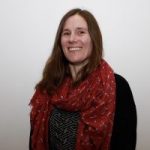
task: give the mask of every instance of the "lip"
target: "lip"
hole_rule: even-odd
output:
[[[68,47],[69,51],[77,51],[81,50],[81,47],[69,47],[69,49]]]

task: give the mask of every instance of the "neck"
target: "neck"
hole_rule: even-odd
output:
[[[75,81],[77,78],[77,76],[79,72],[87,63],[87,61],[81,64],[69,64],[70,72],[71,70],[72,79]]]

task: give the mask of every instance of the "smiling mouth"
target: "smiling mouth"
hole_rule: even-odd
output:
[[[70,46],[69,51],[78,51],[82,49],[79,47],[71,47]]]

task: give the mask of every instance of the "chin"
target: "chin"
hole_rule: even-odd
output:
[[[75,65],[80,65],[87,64],[88,60],[86,59],[82,60],[79,60],[69,61],[70,64]]]

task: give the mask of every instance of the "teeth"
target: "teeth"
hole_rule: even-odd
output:
[[[69,48],[70,51],[77,51],[81,49],[82,48]]]

